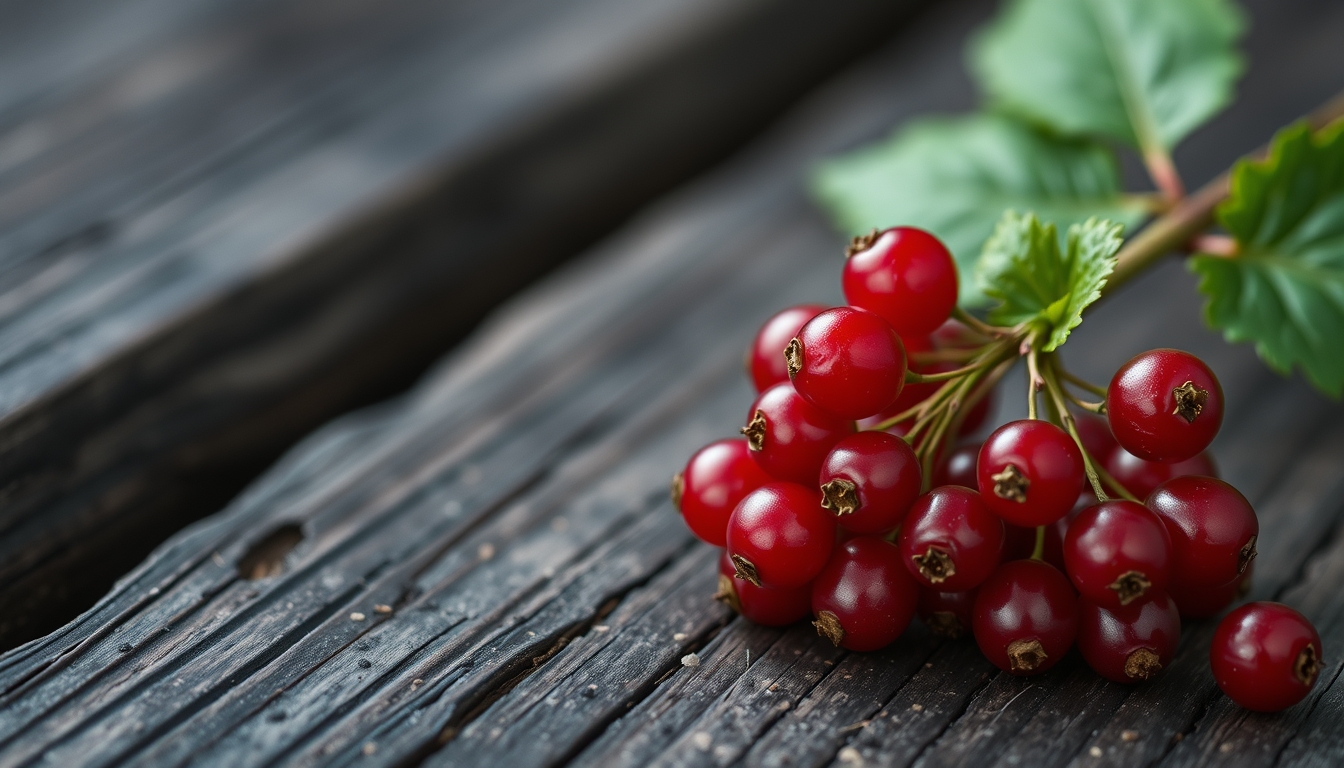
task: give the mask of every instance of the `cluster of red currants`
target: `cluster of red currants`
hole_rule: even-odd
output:
[[[1024,355],[1032,338],[1021,329],[996,329],[956,310],[958,273],[950,254],[934,236],[914,228],[896,228],[855,239],[844,268],[843,285],[849,307],[798,306],[780,312],[763,326],[748,355],[748,369],[758,392],[739,439],[718,441],[698,450],[673,481],[672,497],[694,535],[722,551],[718,598],[757,624],[786,625],[812,615],[817,631],[849,651],[873,651],[894,642],[916,614],[944,637],[973,636],[989,662],[1016,675],[1038,674],[1056,665],[1075,644],[1088,664],[1106,679],[1130,683],[1148,679],[1172,662],[1183,617],[1214,617],[1247,590],[1259,531],[1254,509],[1235,488],[1219,479],[1205,451],[1222,422],[1222,387],[1204,362],[1186,353],[1162,348],[1136,356],[1116,373],[1101,403],[1072,402],[1107,417],[1075,416],[1058,396],[1047,420],[1032,418],[1005,423],[981,442],[953,443],[983,422],[1004,351]],[[1226,616],[1217,630],[1210,657],[1217,682],[1239,705],[1273,711],[1301,700],[1313,686],[1322,660],[1319,636],[1302,615],[1277,603],[1251,603]],[[1087,384],[1033,355],[1053,393],[1062,392],[1061,379]]]

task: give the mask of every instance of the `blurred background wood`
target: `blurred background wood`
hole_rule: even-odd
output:
[[[579,250],[651,198],[737,147],[807,88],[886,38],[915,1],[659,0],[390,0],[147,0],[10,2],[0,6],[0,535],[0,649],[53,629],[87,607],[170,533],[221,506],[298,438],[332,417],[405,388],[498,302]]]
[[[1187,625],[1178,661],[1157,680],[1132,688],[1104,682],[1073,655],[1045,676],[1025,679],[998,674],[969,642],[939,642],[916,624],[894,647],[873,655],[839,652],[806,625],[784,630],[754,627],[711,601],[716,551],[693,540],[665,497],[668,478],[697,446],[735,431],[751,398],[739,357],[755,329],[773,310],[801,300],[836,301],[841,240],[806,198],[802,181],[816,159],[879,137],[914,114],[965,109],[975,101],[960,67],[961,40],[993,11],[993,2],[941,3],[892,35],[890,46],[805,99],[785,121],[708,175],[648,208],[586,255],[501,309],[407,395],[343,418],[311,435],[223,510],[174,536],[79,619],[0,658],[0,765],[457,765],[834,765],[1335,765],[1344,760],[1341,688],[1344,474],[1344,409],[1267,370],[1245,346],[1228,346],[1202,326],[1192,278],[1174,259],[1101,304],[1066,350],[1071,368],[1101,380],[1132,354],[1159,345],[1195,350],[1220,374],[1228,399],[1228,421],[1214,449],[1225,475],[1257,506],[1263,525],[1253,597],[1285,599],[1305,611],[1323,633],[1327,667],[1309,701],[1278,715],[1252,715],[1231,705],[1213,686],[1206,660],[1210,622]],[[1344,7],[1327,0],[1256,0],[1247,47],[1252,63],[1237,105],[1189,140],[1176,158],[1195,185],[1343,86]],[[1004,394],[998,417],[1019,416],[1021,398]]]

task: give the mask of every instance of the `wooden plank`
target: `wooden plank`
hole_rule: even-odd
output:
[[[335,423],[314,435],[226,510],[172,538],[91,611],[61,630],[0,657],[0,766],[48,760],[96,765],[453,764],[490,757],[517,765],[749,765],[1137,764],[1217,760],[1224,742],[1245,743],[1247,764],[1268,765],[1279,755],[1306,763],[1336,753],[1329,708],[1340,693],[1324,683],[1308,704],[1273,718],[1246,717],[1220,701],[1206,670],[1208,623],[1191,627],[1174,666],[1152,683],[1132,688],[1101,682],[1074,655],[1045,677],[1024,680],[996,674],[970,642],[938,643],[918,628],[883,653],[847,654],[828,646],[803,626],[778,631],[750,626],[708,600],[715,552],[692,541],[665,500],[667,475],[691,450],[739,424],[749,391],[740,377],[740,350],[770,310],[804,299],[836,301],[837,238],[804,199],[797,176],[820,155],[882,133],[907,115],[965,104],[954,44],[991,9],[988,3],[940,7],[884,54],[818,96],[782,130],[717,174],[670,200],[503,312],[409,396]],[[1169,342],[1205,355],[1226,382],[1230,420],[1216,447],[1226,475],[1253,499],[1265,520],[1256,595],[1295,599],[1322,624],[1328,650],[1344,630],[1335,592],[1344,411],[1265,371],[1246,348],[1227,346],[1199,325],[1190,276],[1172,262],[1101,306],[1069,349],[1070,365],[1099,379],[1130,353]],[[249,580],[237,571],[257,542],[297,525],[304,536],[276,573]],[[1211,128],[1229,154],[1255,144],[1236,110]],[[1021,398],[1004,396],[999,414],[1013,416]],[[1323,25],[1320,17],[1298,17],[1299,30]],[[1314,81],[1326,93],[1338,70]]]
[[[335,415],[404,388],[500,300],[555,265],[656,194],[729,151],[818,79],[883,38],[913,2],[759,0],[629,3],[614,0],[288,1],[281,2],[123,0],[101,5],[91,18],[107,36],[88,47],[89,27],[72,21],[70,3],[7,8],[4,35],[41,41],[4,50],[5,71],[32,77],[0,87],[0,444],[6,450],[0,480],[0,649],[54,628],[86,606],[168,534],[222,504],[301,435]]]

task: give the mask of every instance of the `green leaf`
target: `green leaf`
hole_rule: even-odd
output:
[[[1234,44],[1244,28],[1241,12],[1228,0],[1017,0],[971,44],[971,66],[991,100],[1012,112],[1065,133],[1110,137],[1146,150],[1168,149],[1231,101],[1234,83],[1244,66]]]
[[[1095,143],[1054,138],[1003,116],[977,115],[967,117],[924,119],[908,126],[886,141],[825,163],[814,178],[814,192],[844,228],[855,234],[895,225],[914,225],[931,231],[945,242],[962,268],[961,293],[964,303],[984,303],[972,276],[981,246],[1006,208],[1030,209],[1064,226],[1096,215],[1134,226],[1146,216],[1141,198],[1122,196],[1113,153]]]
[[[1101,290],[1116,265],[1115,255],[1123,242],[1121,225],[1094,218],[1068,228],[1066,245],[1062,249],[1055,225],[1042,223],[1033,212],[1023,215],[1009,211],[1004,213],[993,235],[985,244],[977,277],[985,294],[1003,302],[989,312],[989,321],[1001,325],[1037,324],[1048,337],[1042,351],[1053,351],[1065,342],[1072,329],[1081,323],[1083,310],[1101,296]]]
[[[1233,170],[1230,195],[1217,211],[1219,222],[1238,240],[1238,253],[1232,258],[1199,255],[1191,259],[1191,269],[1201,276],[1199,290],[1209,298],[1204,311],[1209,324],[1222,330],[1229,341],[1253,341],[1263,361],[1286,375],[1297,365],[1317,388],[1337,398],[1344,392],[1344,126],[1343,122],[1314,136],[1305,124],[1284,129],[1276,136],[1266,161],[1240,163]]]

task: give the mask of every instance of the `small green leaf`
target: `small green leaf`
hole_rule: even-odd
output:
[[[1230,196],[1217,211],[1219,222],[1238,240],[1238,253],[1232,258],[1198,255],[1190,260],[1191,269],[1201,276],[1199,290],[1209,298],[1205,308],[1207,322],[1223,331],[1229,341],[1253,341],[1263,361],[1286,375],[1297,365],[1317,388],[1338,398],[1344,390],[1344,126],[1343,122],[1314,136],[1306,125],[1289,126],[1276,136],[1267,159],[1260,162],[1241,161],[1232,173]]]
[[[814,178],[814,192],[843,227],[856,234],[895,225],[914,225],[931,231],[945,242],[961,266],[961,299],[967,303],[984,303],[972,276],[981,246],[1006,208],[1033,209],[1046,218],[1066,226],[1097,215],[1133,226],[1146,216],[1142,199],[1121,195],[1114,157],[1108,149],[1091,142],[1056,139],[1003,116],[977,115],[967,117],[927,119],[913,123],[888,140],[824,164]]]
[[[1240,11],[1228,0],[1017,0],[971,44],[972,67],[988,96],[1005,109],[1068,134],[1107,136],[1143,149],[1168,149],[1231,101],[1234,83],[1244,66],[1234,44],[1244,28]]]
[[[1008,210],[985,245],[977,277],[985,294],[1003,302],[988,313],[990,321],[1000,325],[1037,324],[1048,336],[1042,351],[1053,351],[1065,342],[1072,329],[1081,323],[1083,310],[1098,298],[1116,263],[1115,255],[1123,242],[1121,225],[1094,218],[1068,228],[1065,247],[1061,248],[1055,225],[1042,223],[1033,212],[1023,216]]]

